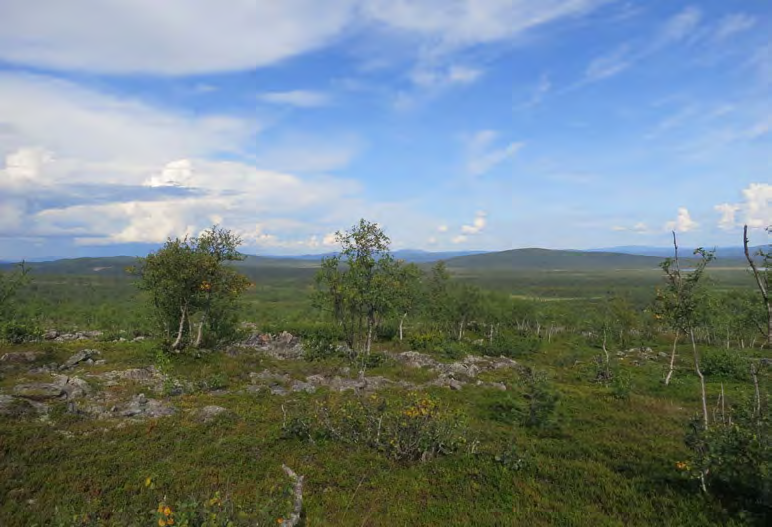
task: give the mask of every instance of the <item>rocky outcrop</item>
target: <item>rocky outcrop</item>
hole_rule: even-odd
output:
[[[304,350],[299,338],[285,331],[277,335],[259,333],[255,333],[243,341],[240,345],[242,347],[252,348],[260,350],[268,355],[281,360],[290,359],[298,359],[303,356]]]
[[[0,358],[0,362],[15,363],[28,363],[33,362],[44,356],[44,352],[28,351],[26,352],[10,352],[3,354]]]
[[[94,357],[101,355],[100,351],[92,349],[85,349],[76,353],[61,365],[59,366],[59,370],[61,371],[70,369],[83,362],[90,364],[94,364],[95,362]]]

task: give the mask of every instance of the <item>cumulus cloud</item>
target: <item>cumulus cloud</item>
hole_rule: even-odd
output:
[[[487,214],[483,211],[478,211],[471,225],[462,225],[461,230],[462,234],[476,234],[482,231],[485,227],[487,222],[486,217]]]
[[[693,230],[698,227],[699,224],[692,219],[688,209],[684,207],[679,207],[678,212],[677,219],[673,221],[668,221],[665,225],[666,230],[678,232],[688,232]]]
[[[219,152],[237,152],[260,127],[249,121],[216,115],[187,116],[132,100],[98,92],[45,76],[5,73],[0,74],[0,121],[4,130],[0,153],[6,160],[0,169],[0,237],[78,237],[80,243],[160,242],[168,236],[195,232],[209,225],[213,216],[257,244],[280,243],[275,234],[254,231],[255,218],[270,219],[272,225],[289,216],[317,217],[348,203],[361,191],[357,182],[331,176],[303,176],[291,172],[261,168],[247,161],[213,160]],[[308,239],[320,226],[308,222],[287,227],[285,233]],[[344,163],[336,150],[335,165]],[[330,156],[323,157],[328,168],[332,162]]]
[[[448,231],[448,226],[443,224],[438,226],[437,229],[438,232],[444,233]]]
[[[450,240],[454,244],[460,244],[466,242],[468,239],[468,237],[464,235],[457,235]]]
[[[275,92],[270,92],[259,94],[258,99],[265,102],[276,104],[281,104],[305,108],[321,107],[330,103],[330,98],[328,94],[319,91],[303,90],[291,90],[293,91]]]
[[[518,142],[512,142],[499,147],[494,144],[499,134],[493,130],[481,130],[471,136],[467,142],[467,158],[466,169],[468,174],[472,176],[480,176],[487,173],[500,164],[516,155],[524,145],[524,143]]]
[[[739,227],[744,224],[752,228],[766,228],[772,225],[772,207],[770,203],[772,199],[772,185],[764,183],[752,183],[742,191],[744,201],[740,203],[725,203],[717,205],[713,208],[721,214],[718,225],[722,230],[731,230]],[[738,222],[738,216],[742,218]]]

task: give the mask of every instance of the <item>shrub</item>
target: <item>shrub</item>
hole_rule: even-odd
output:
[[[343,355],[336,343],[335,339],[327,335],[319,334],[306,338],[303,342],[304,356],[305,360],[312,362],[318,360],[322,360]]]
[[[724,418],[715,422],[706,430],[701,418],[695,418],[690,423],[685,442],[692,452],[691,460],[677,462],[675,467],[694,479],[702,479],[707,490],[715,493],[731,506],[759,513],[768,512],[772,506],[772,427],[768,411],[765,404],[756,409],[754,398],[748,398],[743,403],[732,408]]]
[[[521,372],[520,386],[523,391],[519,398],[508,393],[500,400],[491,405],[492,418],[499,421],[509,423],[517,423],[524,426],[534,428],[546,428],[553,424],[559,398],[559,394],[554,388],[545,373],[529,369]]]
[[[13,344],[20,344],[38,339],[41,333],[40,329],[32,324],[13,321],[0,324],[0,340]]]
[[[411,348],[415,351],[435,351],[442,348],[446,341],[445,337],[441,333],[435,332],[425,332],[423,333],[417,333],[413,334],[408,337],[408,342]]]
[[[533,428],[547,428],[553,424],[559,398],[559,393],[555,390],[546,373],[528,369],[522,373],[520,382],[524,389],[524,397],[526,404],[520,408],[520,421],[525,426]]]
[[[485,341],[481,348],[482,355],[491,356],[502,356],[512,358],[518,357],[536,352],[540,349],[541,343],[540,339],[532,336],[524,336],[516,334],[507,334],[503,333],[496,336],[492,342]]]
[[[718,350],[709,350],[704,353],[702,358],[701,365],[702,373],[708,376],[725,379],[731,379],[744,380],[749,377],[749,363],[745,358],[736,352],[719,348]]]
[[[318,403],[311,421],[312,437],[335,440],[347,444],[369,447],[396,461],[405,462],[425,461],[434,457],[454,453],[465,445],[467,432],[464,420],[458,413],[451,412],[436,399],[424,394],[411,393],[404,402],[394,403],[375,395],[340,401],[331,398]]]

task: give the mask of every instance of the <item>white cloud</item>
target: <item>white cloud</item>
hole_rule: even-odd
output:
[[[330,103],[330,98],[328,94],[322,92],[307,90],[294,90],[282,92],[271,92],[259,94],[258,97],[261,101],[277,104],[282,104],[306,108],[321,107]]]
[[[701,10],[693,6],[689,6],[669,19],[663,27],[659,39],[659,44],[663,45],[682,41],[688,38],[694,34],[698,28],[702,19],[702,14]]]
[[[615,76],[630,67],[632,60],[627,46],[623,46],[608,54],[594,59],[587,67],[585,73],[585,78],[587,82],[594,82]]]
[[[713,208],[722,214],[718,224],[720,229],[727,230],[733,230],[736,226],[736,213],[741,209],[741,205],[725,203],[723,204],[717,205]]]
[[[430,237],[427,239],[427,243],[431,245],[435,245],[437,242],[437,238],[435,237]]]
[[[512,142],[501,147],[495,147],[494,143],[498,136],[498,133],[492,130],[481,130],[476,133],[467,140],[467,173],[473,176],[481,176],[488,172],[503,162],[517,154],[517,153],[525,144],[518,142]]]
[[[456,236],[451,239],[451,243],[456,244],[460,244],[466,242],[468,239],[468,237],[464,235],[460,235]]]
[[[338,245],[337,234],[334,232],[332,232],[327,234],[323,237],[322,244],[322,245],[327,246],[336,246]]]
[[[410,78],[413,83],[419,86],[427,88],[441,88],[453,85],[458,85],[471,84],[481,77],[483,73],[482,70],[466,66],[456,65],[449,65],[451,66],[440,68],[433,68],[426,66],[420,66],[411,73]]]
[[[438,232],[444,233],[448,231],[448,226],[443,224],[443,225],[438,226],[437,229]]]
[[[259,130],[258,123],[221,115],[190,116],[172,113],[135,100],[117,97],[81,87],[69,82],[45,76],[10,73],[0,73],[0,123],[11,132],[4,134],[0,155],[33,145],[42,145],[56,157],[87,159],[93,161],[119,160],[150,168],[174,159],[237,149],[253,134]]]
[[[485,227],[487,222],[486,217],[487,214],[483,211],[478,211],[471,225],[462,225],[461,230],[462,234],[476,234],[482,231]]]
[[[150,0],[134,0],[130,2],[105,2],[101,0],[82,0],[64,3],[57,0],[38,0],[32,5],[26,0],[5,0],[3,4],[3,22],[0,26],[0,59],[11,62],[60,69],[113,73],[195,74],[209,72],[243,70],[268,65],[324,45],[340,34],[352,19],[355,1],[351,0],[284,0],[280,2],[247,0],[223,2],[218,0],[165,0],[161,2]]]
[[[192,162],[186,158],[182,160],[174,161],[167,164],[163,169],[160,174],[156,174],[147,179],[143,184],[144,186],[155,187],[173,186],[176,187],[190,187],[193,179]]]
[[[647,224],[643,222],[637,222],[634,226],[630,227],[619,225],[612,226],[611,230],[619,232],[632,232],[638,234],[647,234],[651,233],[651,232]]]
[[[489,0],[483,1],[461,0],[371,0],[363,3],[365,13],[370,19],[399,31],[420,35],[433,42],[441,49],[451,49],[512,38],[530,29],[568,17],[584,14],[608,2],[604,0],[573,0],[567,2],[563,0]]]
[[[772,185],[764,183],[752,183],[742,191],[744,201],[740,203],[725,203],[717,205],[713,208],[722,215],[717,225],[723,230],[732,230],[744,224],[750,227],[763,229],[772,226],[772,191]]]
[[[268,65],[329,45],[353,29],[384,29],[394,36],[418,39],[425,44],[416,49],[432,48],[435,55],[471,46],[514,38],[528,30],[566,18],[584,14],[612,0],[327,0],[286,0],[280,1],[232,0],[226,3],[215,0],[182,0],[115,2],[88,0],[64,3],[58,0],[38,0],[32,5],[26,0],[5,0],[0,35],[0,60],[46,68],[107,73],[148,73],[173,75],[245,70]]]
[[[678,210],[678,215],[676,220],[667,222],[665,225],[666,230],[678,232],[687,232],[693,230],[698,227],[699,224],[692,219],[687,208],[681,206]]]
[[[742,13],[735,13],[733,14],[727,15],[721,20],[715,33],[715,38],[718,40],[724,40],[750,29],[755,26],[756,22],[755,18],[749,15]]]

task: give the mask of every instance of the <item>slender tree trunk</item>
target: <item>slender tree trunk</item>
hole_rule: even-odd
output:
[[[177,335],[175,340],[172,345],[172,349],[177,350],[181,346],[183,333],[184,331],[184,327],[185,321],[187,317],[187,306],[181,306],[181,313],[180,322]]]
[[[403,339],[403,327],[404,321],[407,316],[407,313],[404,313],[400,319],[399,330],[399,337],[400,343]]]
[[[705,381],[704,376],[700,370],[699,357],[693,331],[690,327],[690,333],[695,365],[695,370],[700,380],[701,386],[701,396],[705,429],[707,430],[709,426],[709,418],[707,404]]]
[[[678,329],[676,333],[674,338],[673,345],[668,373],[665,380],[665,386],[669,385],[674,371],[674,367],[676,358],[677,346],[679,335]]]
[[[751,256],[749,251],[748,228],[745,224],[743,238],[745,255],[753,274],[760,292],[767,311],[767,321],[766,344],[767,346],[772,347],[772,303],[770,299],[769,293],[763,280],[761,274]]]
[[[492,324],[490,324],[489,333],[489,344],[492,344],[494,335],[494,325]]]
[[[372,337],[374,325],[374,321],[372,319],[368,318],[367,326],[368,325],[366,341],[366,345],[365,349],[366,355],[370,354],[372,342]]]

